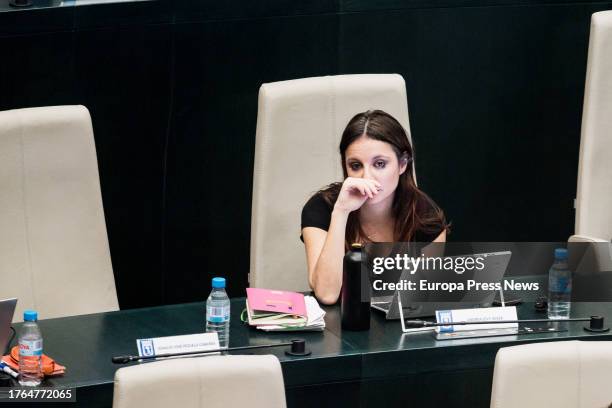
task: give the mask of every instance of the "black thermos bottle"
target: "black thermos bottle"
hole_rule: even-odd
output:
[[[370,294],[369,281],[365,267],[362,274],[362,261],[364,257],[361,244],[352,244],[350,249],[345,256],[343,262],[343,277],[341,295],[341,306],[342,328],[349,330],[369,330],[370,326]]]

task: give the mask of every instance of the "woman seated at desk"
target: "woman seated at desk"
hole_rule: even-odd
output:
[[[356,115],[350,120],[342,135],[340,146],[341,162],[345,180],[325,187],[309,199],[302,210],[302,235],[306,251],[309,283],[319,301],[325,304],[332,304],[336,302],[341,291],[343,258],[350,244],[357,242],[445,242],[448,227],[442,210],[423,192],[416,186],[412,173],[413,151],[405,131],[399,122],[389,114],[379,110],[371,110]]]

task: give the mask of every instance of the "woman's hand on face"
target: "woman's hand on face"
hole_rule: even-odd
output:
[[[334,208],[342,211],[351,212],[358,209],[370,198],[374,198],[382,189],[382,185],[378,182],[374,180],[362,178],[357,178],[347,177],[343,183],[337,200],[335,204]]]

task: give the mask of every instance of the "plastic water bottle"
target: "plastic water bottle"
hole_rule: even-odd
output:
[[[225,278],[217,277],[212,279],[212,290],[206,302],[206,332],[217,332],[218,334],[220,348],[227,348],[229,344],[230,318],[230,300],[225,290],[226,283]]]
[[[43,341],[42,336],[37,324],[37,312],[32,310],[26,310],[24,313],[24,323],[21,329],[18,342],[19,346],[19,384],[23,386],[38,386],[41,382],[43,377],[42,366],[42,359]]]
[[[548,307],[548,319],[568,319],[570,315],[571,300],[572,280],[571,272],[568,266],[568,258],[567,249],[561,248],[555,249],[555,260],[549,271]]]

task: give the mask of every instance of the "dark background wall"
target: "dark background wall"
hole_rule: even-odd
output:
[[[406,81],[419,184],[443,207],[453,224],[452,241],[564,241],[573,231],[581,113],[591,13],[612,7],[612,2],[479,0],[450,1],[271,0],[251,1],[167,0],[59,7],[57,0],[35,0],[36,9],[13,11],[0,0],[0,110],[60,104],[84,104],[91,111],[97,148],[107,226],[121,308],[202,300],[208,295],[212,275],[228,276],[230,296],[243,296],[249,265],[251,187],[258,88],[261,83],[312,76],[357,73],[400,73]]]

